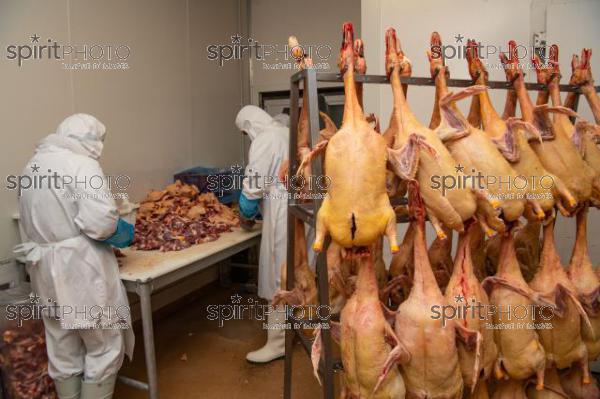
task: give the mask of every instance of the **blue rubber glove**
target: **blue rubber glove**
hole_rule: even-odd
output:
[[[101,241],[111,245],[118,248],[124,248],[130,246],[133,240],[134,236],[134,226],[123,219],[119,218],[117,226],[117,229],[114,234],[105,240]]]
[[[249,199],[242,193],[239,199],[239,207],[241,215],[246,219],[254,219],[258,215],[259,211],[259,199]]]

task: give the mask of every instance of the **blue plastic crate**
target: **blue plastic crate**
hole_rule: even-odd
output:
[[[219,168],[199,166],[185,170],[174,175],[174,181],[179,180],[184,183],[194,185],[198,188],[200,192],[213,192],[222,204],[230,204],[238,201],[241,193],[241,184],[244,172],[243,168],[235,166],[227,168]]]

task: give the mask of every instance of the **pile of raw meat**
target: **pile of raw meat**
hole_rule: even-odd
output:
[[[239,219],[232,209],[220,203],[213,193],[200,193],[195,186],[182,183],[178,180],[161,191],[153,191],[149,193],[138,209],[135,226],[135,236],[133,245],[136,249],[145,250],[178,251],[196,244],[216,240],[221,233],[228,232],[234,227],[239,226]]]
[[[10,398],[17,399],[29,399],[33,398],[46,399],[57,399],[53,381],[48,374],[48,361],[43,328],[37,328],[35,332],[26,327],[5,330],[2,337],[0,360],[6,389]]]
[[[600,357],[600,270],[594,266],[588,251],[587,222],[589,209],[600,206],[600,127],[582,119],[571,109],[577,101],[571,92],[562,104],[559,85],[558,46],[551,46],[548,64],[543,64],[537,56],[532,60],[539,83],[546,85],[533,102],[526,88],[515,41],[508,44],[509,53],[499,56],[510,85],[502,115],[495,110],[487,91],[488,73],[478,55],[476,42],[468,42],[466,58],[474,86],[450,91],[440,35],[434,31],[427,54],[436,89],[431,120],[425,125],[411,111],[402,78],[412,75],[412,67],[391,27],[385,33],[385,67],[393,95],[393,109],[388,129],[381,133],[378,118],[363,112],[362,85],[355,77],[366,72],[363,41],[353,37],[353,25],[345,22],[339,64],[346,96],[342,125],[338,128],[322,113],[325,124],[318,142],[311,144],[305,95],[298,125],[298,165],[290,165],[291,173],[309,175],[320,155],[324,160],[324,172],[332,182],[316,217],[315,252],[326,251],[331,313],[339,314],[340,322],[329,321],[329,330],[315,329],[312,356],[316,379],[321,378],[324,337],[331,337],[340,347],[343,369],[340,398],[417,398],[422,399],[495,398],[556,398],[599,399],[600,392],[588,364]],[[308,265],[304,223],[296,219],[293,277],[283,264],[282,287],[273,300],[275,305],[318,306],[315,273]],[[580,87],[600,124],[600,99],[593,85],[590,66],[590,50],[573,57],[571,84]],[[443,190],[433,184],[432,176],[475,177],[480,173],[504,181],[519,181],[518,186],[455,186]],[[576,237],[569,265],[562,265],[555,243],[554,225],[558,216],[568,218]],[[410,222],[401,241],[396,236],[396,216],[400,214],[409,216]],[[429,220],[437,236],[427,248],[425,223]],[[470,114],[464,116],[455,102],[471,98]],[[409,206],[393,208],[390,200],[407,194]],[[383,261],[384,236],[393,254],[391,265]],[[308,56],[297,59],[300,70],[313,67]],[[292,290],[285,290],[288,279],[293,279]],[[297,49],[298,41],[292,36],[290,46]],[[524,187],[520,175],[532,179]],[[453,252],[453,237],[459,237]]]

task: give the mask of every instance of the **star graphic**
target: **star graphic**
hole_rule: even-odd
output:
[[[236,34],[231,36],[231,40],[232,44],[240,44],[242,36],[240,36],[237,32]]]
[[[231,168],[232,173],[236,174],[240,174],[243,168],[240,165],[236,164],[234,165],[232,165]]]
[[[464,36],[463,36],[459,33],[455,38],[457,43],[462,43],[464,38]]]
[[[36,34],[34,34],[34,35],[30,37],[32,43],[38,43],[40,38],[41,37]]]
[[[231,300],[233,304],[239,304],[241,301],[242,297],[240,295],[236,294],[231,296]]]
[[[36,303],[36,304],[40,302],[40,296],[33,292],[32,291],[29,295],[30,302],[32,303]]]
[[[37,164],[33,164],[31,167],[31,169],[33,173],[37,173],[38,172],[40,168]]]
[[[459,173],[464,173],[464,166],[463,166],[460,164],[458,164],[455,168],[455,169],[457,173],[461,172]]]
[[[455,297],[455,301],[459,302],[463,302],[464,298],[464,297],[460,295],[456,295]]]

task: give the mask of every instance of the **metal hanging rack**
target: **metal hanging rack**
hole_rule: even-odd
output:
[[[318,82],[343,82],[343,75],[336,73],[317,72],[313,69],[305,69],[290,76],[290,126],[288,182],[292,182],[293,176],[299,165],[297,150],[300,82],[303,82],[303,94],[308,96],[309,144],[316,143],[319,138]],[[294,269],[295,261],[295,238],[294,223],[297,218],[315,227],[317,213],[322,203],[322,196],[316,196],[310,204],[296,198],[297,191],[291,184],[288,190],[287,271],[286,290],[293,290],[295,283]],[[323,397],[327,399],[334,399],[334,373],[343,370],[341,360],[334,359],[330,328],[321,328],[322,348],[318,373],[322,381]],[[293,327],[286,329],[284,371],[284,399],[291,399],[292,367],[293,343],[298,339],[310,358],[312,341],[302,334],[302,330],[294,327],[293,316],[288,313],[287,324]],[[329,306],[329,289],[326,259],[326,247],[317,255],[316,274],[319,306]],[[389,78],[384,75],[361,75],[357,74],[354,81],[369,84],[390,84]],[[435,79],[420,77],[402,77],[401,82],[408,85],[419,86],[435,86]],[[472,80],[464,79],[447,79],[447,87],[467,87],[474,84]],[[560,92],[578,92],[574,105],[576,111],[581,90],[578,86],[560,84]],[[489,81],[486,86],[493,89],[512,89],[511,82]],[[322,176],[322,169],[320,160],[312,160],[312,172],[314,176]],[[547,85],[535,83],[525,83],[527,89],[539,91],[547,90]],[[397,222],[402,223],[408,222],[406,218],[398,217]],[[595,86],[596,91],[600,91],[600,86]]]

